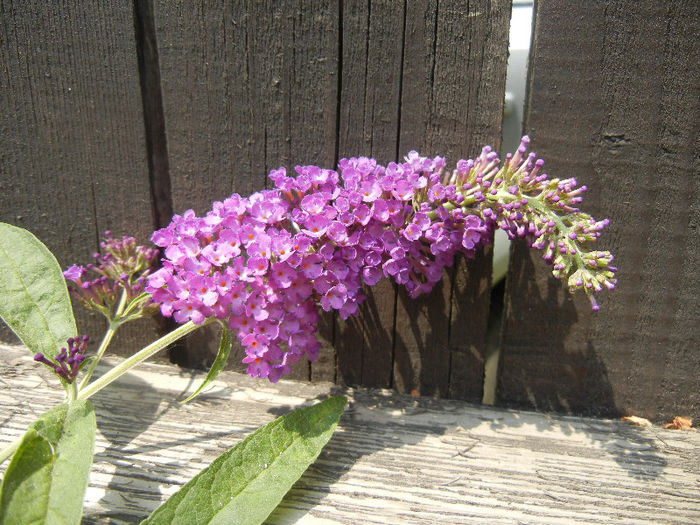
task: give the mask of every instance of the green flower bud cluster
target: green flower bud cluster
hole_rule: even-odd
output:
[[[609,251],[588,250],[586,244],[596,241],[609,223],[608,219],[597,221],[577,208],[586,190],[585,186],[578,187],[575,179],[549,179],[547,175],[540,172],[544,162],[532,153],[525,155],[530,138],[524,136],[515,154],[508,154],[505,163],[500,167],[497,153],[487,146],[476,160],[460,161],[456,170],[443,182],[456,184],[457,194],[454,205],[461,206],[463,213],[476,213],[487,223],[503,229],[511,239],[524,238],[531,247],[543,251],[543,259],[553,266],[552,274],[557,278],[566,281],[570,291],[583,290],[590,300],[594,311],[599,309],[593,294],[605,289],[613,289],[616,284],[615,273],[617,268],[612,266],[613,256]]]
[[[103,253],[94,253],[95,264],[89,264],[85,267],[73,265],[62,273],[70,285],[70,291],[86,308],[99,311],[111,322],[122,322],[142,316],[154,314],[158,309],[150,302],[149,295],[144,293],[144,285],[153,268],[157,265],[158,252],[155,248],[138,245],[135,238],[126,236],[120,239],[112,237],[108,230],[104,241],[100,243]]]

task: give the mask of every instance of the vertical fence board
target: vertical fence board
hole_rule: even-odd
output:
[[[333,166],[336,146],[337,52],[337,6],[332,3],[317,2],[311,3],[291,2],[203,5],[186,2],[156,2],[154,12],[159,53],[174,210],[178,214],[190,207],[200,214],[207,211],[214,200],[222,200],[233,191],[245,195],[266,188],[268,170],[284,165],[293,173],[293,163]],[[184,361],[191,363],[201,362],[204,347],[209,349],[203,360],[210,360],[217,346],[213,334],[203,332],[191,343]],[[318,366],[323,377],[333,376],[335,365],[329,345],[325,343]],[[293,377],[308,379],[310,373],[308,365],[301,363],[293,370]],[[324,338],[331,339],[332,323],[324,318]],[[232,354],[231,362],[239,361],[244,352],[240,346]]]
[[[17,4],[2,1],[0,12],[3,30],[0,34],[0,55],[3,66],[0,74],[0,220],[29,229],[53,251],[62,267],[92,262],[91,254],[98,250],[98,239],[107,228],[117,235],[132,235],[145,242],[152,231],[149,184],[136,53],[132,7],[122,2],[91,4],[28,2]],[[113,345],[128,353],[152,339],[156,331],[149,321],[140,321],[137,329],[123,328]],[[79,306],[76,310],[79,330],[98,340],[106,325],[100,315],[86,313]]]
[[[505,82],[510,2],[425,2],[408,2],[406,29],[401,109],[400,150],[403,155],[413,148],[425,155],[446,155],[449,170],[460,159],[476,154],[482,145],[488,143],[498,148]],[[401,290],[397,304],[394,376],[394,384],[399,391],[416,391],[425,395],[453,396],[477,401],[481,400],[491,264],[488,250],[468,263],[468,275],[464,261],[458,262],[456,270],[446,271],[443,279],[429,295],[413,300]]]
[[[465,5],[428,3],[418,9],[412,4],[411,24],[427,24],[425,39],[403,43],[416,32],[404,27],[404,13],[392,3],[374,2],[325,5],[279,4],[272,8],[253,4],[239,8],[200,8],[162,2],[156,4],[155,19],[160,51],[166,125],[175,211],[193,206],[201,214],[217,196],[211,189],[226,183],[237,192],[248,193],[262,186],[266,170],[288,162],[318,162],[331,166],[334,156],[371,155],[384,162],[396,159],[397,151],[422,147],[456,158],[457,154],[475,153],[476,144],[498,140],[504,80],[509,4],[504,1],[492,6],[485,2],[468,10]],[[337,350],[340,381],[389,387],[392,374],[395,294],[393,284],[385,283],[371,293],[359,319],[336,323],[335,346]],[[461,309],[452,304],[479,303],[488,287],[489,265],[486,258],[469,267],[481,296],[475,301],[473,291],[452,297],[453,281],[442,283],[440,297],[421,302],[416,311],[429,312],[434,326],[410,324],[399,328],[409,334],[406,344],[402,332],[399,347],[410,347],[414,364],[427,357],[423,373],[396,382],[400,389],[413,389],[412,381],[428,385],[426,392],[447,395],[450,381],[449,334],[452,325],[462,325]],[[483,374],[482,352],[488,301],[467,315],[477,329],[454,345],[455,355],[477,354],[478,359],[466,358],[460,366],[465,370],[474,362],[480,379]],[[329,378],[333,355],[326,346],[325,361],[312,367],[312,378]],[[327,315],[321,323],[325,332],[333,330]],[[453,289],[465,289],[460,276]],[[442,355],[438,361],[428,355],[431,351]],[[401,319],[408,320],[414,314],[406,312]],[[441,334],[441,344],[430,334]],[[342,68],[338,86],[338,61]]]
[[[515,247],[509,274],[498,395],[501,404],[596,414],[631,413],[658,420],[680,415],[700,416],[700,356],[697,351],[700,341],[698,215],[700,96],[697,36],[700,32],[700,7],[693,1],[664,2],[642,1],[566,3],[554,0],[538,2],[531,62],[526,127],[539,154],[547,160],[546,169],[553,176],[574,177],[591,188],[583,206],[596,217],[610,216],[611,225],[599,248],[612,250],[620,266],[618,289],[603,296],[600,313],[592,314],[586,299],[570,299],[563,285],[554,281],[536,253],[529,253],[521,243]]]
[[[610,216],[612,223],[600,246],[614,251],[620,264],[619,288],[602,299],[602,311],[594,315],[583,297],[572,299],[536,255],[517,243],[509,272],[499,382],[501,404],[596,414],[628,412],[660,420],[681,414],[700,417],[698,266],[700,79],[699,62],[700,6],[689,0],[567,3],[545,0],[538,2],[525,126],[553,176],[574,176],[592,188],[583,206],[595,216]],[[474,156],[482,144],[498,145],[505,78],[510,1],[425,0],[400,3],[368,0],[364,2],[251,2],[208,6],[157,1],[153,9],[160,67],[174,212],[192,208],[200,214],[234,191],[247,195],[266,186],[268,170],[292,163],[332,166],[339,156],[369,155],[387,163],[415,149],[426,155],[445,155],[451,168],[459,157]],[[55,252],[62,266],[89,260],[104,229],[146,239],[153,225],[132,5],[115,2],[88,5],[1,4],[0,47],[0,220],[30,229]],[[318,364],[296,367],[294,378],[335,379],[337,362],[340,381],[479,401],[481,397],[489,294],[490,250],[470,261],[459,260],[430,295],[413,301],[387,281],[372,289],[359,317],[345,323],[325,314],[320,324],[324,345]],[[189,342],[186,363],[210,361],[217,344],[212,330]],[[126,351],[153,338],[155,327],[145,323],[125,330],[116,344]],[[79,313],[79,328],[96,337],[104,326],[99,316]],[[0,326],[0,339],[10,337]]]
[[[397,160],[404,18],[404,8],[395,2],[344,2],[342,36],[342,82],[340,94],[339,141],[339,157],[373,157],[383,164]],[[367,298],[361,306],[359,315],[345,321],[337,319],[335,347],[338,354],[338,377],[345,384],[387,388],[391,386],[394,319],[395,285],[386,278],[370,289],[365,287]]]

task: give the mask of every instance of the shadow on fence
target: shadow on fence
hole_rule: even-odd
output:
[[[516,255],[507,286],[508,290],[506,301],[507,318],[504,324],[497,397],[503,406],[532,408],[536,410],[560,412],[594,416],[619,416],[605,366],[589,337],[581,333],[575,301],[587,301],[581,297],[571,298],[564,285],[547,274],[536,279],[539,253],[527,253],[528,248],[520,243],[513,248]],[[518,330],[511,330],[509,323],[517,325]]]

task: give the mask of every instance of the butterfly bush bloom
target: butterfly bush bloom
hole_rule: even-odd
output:
[[[89,339],[86,334],[81,337],[71,338],[67,340],[67,344],[68,348],[62,348],[58,355],[51,359],[46,357],[41,353],[35,354],[34,360],[42,363],[54,371],[54,373],[67,383],[72,383],[79,372],[82,364],[85,360],[85,350]]]
[[[229,324],[245,348],[249,375],[277,381],[302,356],[315,361],[320,344],[314,336],[318,321],[317,304],[325,311],[336,310],[343,319],[355,314],[364,297],[363,285],[374,285],[383,277],[392,278],[414,297],[431,290],[458,253],[471,257],[492,238],[493,229],[502,228],[512,237],[525,237],[532,246],[543,251],[545,260],[553,264],[555,277],[568,280],[570,290],[584,289],[597,309],[592,293],[616,285],[610,252],[584,251],[582,243],[596,240],[607,221],[597,222],[576,209],[585,187],[577,188],[574,179],[558,180],[539,174],[542,162],[525,153],[528,140],[525,136],[519,150],[500,167],[496,153],[486,146],[476,160],[460,160],[454,172],[445,172],[445,159],[423,157],[413,151],[401,162],[383,166],[367,157],[342,159],[335,171],[313,166],[297,166],[295,176],[289,176],[284,167],[269,173],[276,188],[258,192],[245,199],[237,194],[215,204],[203,218],[189,210],[173,217],[171,224],[153,234],[152,241],[164,251],[163,267],[148,278],[147,288],[164,316],[199,324],[212,317]]]
[[[125,295],[125,302],[128,303],[143,293],[147,279],[158,259],[158,251],[154,248],[137,245],[136,238],[125,236],[120,239],[111,237],[111,232],[105,231],[105,240],[99,244],[103,252],[92,254],[96,264],[89,264],[85,267],[73,265],[62,273],[68,282],[71,294],[81,302],[86,308],[99,311],[110,319],[123,291]],[[140,309],[142,313],[148,313],[147,303],[143,302]]]
[[[487,145],[475,161],[463,161],[448,180],[456,185],[458,196],[464,196],[459,205],[465,213],[476,207],[490,229],[501,228],[512,238],[525,238],[531,247],[543,251],[543,259],[553,266],[553,276],[566,281],[570,291],[584,290],[594,310],[600,309],[593,294],[605,289],[612,290],[616,285],[615,273],[618,269],[612,265],[613,257],[609,251],[587,251],[586,244],[597,240],[609,222],[607,218],[599,222],[577,208],[587,187],[578,185],[574,178],[562,179],[550,178],[541,171],[545,161],[536,158],[535,153],[526,154],[529,137],[524,136],[515,154],[508,154],[503,166],[499,168],[497,155]]]

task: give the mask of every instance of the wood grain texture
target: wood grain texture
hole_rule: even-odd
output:
[[[343,2],[342,33],[342,78],[338,135],[339,157],[374,157],[381,165],[398,160],[397,155],[401,103],[402,57],[404,41],[404,7],[396,2],[387,1]],[[338,379],[345,385],[364,385],[376,387],[391,387],[392,379],[396,285],[385,279],[371,288],[365,287],[366,300],[360,307],[359,316],[344,321],[337,317],[335,345],[338,357]]]
[[[600,313],[592,314],[585,298],[570,299],[565,289],[551,278],[536,253],[527,254],[524,246],[517,245],[511,258],[498,399],[502,404],[590,414],[630,413],[661,421],[677,415],[700,417],[700,282],[698,276],[700,249],[698,245],[700,88],[698,35],[700,31],[700,6],[694,1],[664,2],[642,1],[566,3],[542,0],[537,8],[525,126],[552,176],[572,177],[591,188],[583,207],[597,217],[610,217],[611,224],[599,247],[614,252],[620,269],[618,289],[602,296]]]
[[[201,214],[209,210],[213,201],[225,199],[232,191],[245,196],[266,187],[268,171],[284,164],[291,173],[295,164],[314,164],[333,166],[336,148],[338,8],[334,2],[251,2],[198,5],[188,2],[155,2],[154,10],[156,34],[159,51],[163,98],[174,212],[179,213],[190,208]],[[326,369],[320,376],[334,376],[335,362],[326,343],[318,366]],[[293,369],[293,378],[309,379],[309,366],[301,363]],[[191,344],[188,360],[200,360],[201,344]],[[209,360],[213,359],[217,343],[214,337],[208,337]],[[240,362],[244,351],[239,345],[232,353],[231,363]]]
[[[128,3],[111,1],[93,5],[71,3],[15,2],[0,3],[0,63],[0,206],[0,220],[29,229],[53,251],[62,267],[93,262],[91,254],[98,250],[98,240],[106,229],[117,235],[132,235],[145,242],[153,229],[132,8]],[[136,329],[124,328],[118,347],[121,351],[130,352],[153,339],[156,330],[146,321]],[[77,307],[78,329],[98,341],[105,326],[102,316],[89,314]],[[0,337],[7,338],[8,332],[2,331]]]
[[[499,135],[505,72],[509,3],[413,3],[405,8],[393,2],[247,4],[203,7],[163,1],[155,5],[155,24],[160,55],[164,107],[175,212],[190,208],[202,213],[231,190],[246,194],[263,187],[267,170],[289,162],[331,164],[342,156],[371,156],[386,164],[413,149],[448,155],[453,163],[487,142],[495,143]],[[336,379],[342,383],[397,387],[403,391],[415,390],[480,400],[487,307],[489,257],[483,256],[469,266],[470,284],[465,283],[464,272],[442,284],[439,292],[415,305],[405,297],[398,301],[394,285],[385,281],[370,291],[359,317],[345,322],[325,315],[321,323],[324,345],[319,361],[311,367],[310,376],[313,380]],[[186,362],[203,361],[194,355],[215,338],[201,333]],[[450,342],[450,327],[466,324],[474,329]],[[455,353],[456,372],[450,372],[450,347]],[[297,369],[295,377],[306,378],[307,372]],[[398,364],[393,364],[394,348],[398,348]],[[231,358],[240,362],[241,347]],[[401,322],[395,335],[396,318]]]
[[[404,56],[403,62],[400,140],[399,150],[404,154],[413,148],[428,156],[446,156],[449,168],[460,158],[476,155],[484,144],[499,145],[505,81],[510,2],[421,1],[407,3]],[[412,300],[402,291],[397,302],[394,353],[394,386],[401,392],[416,391],[425,395],[453,396],[476,401],[481,401],[483,385],[483,369],[488,311],[488,293],[491,265],[489,253],[481,253],[468,264],[468,283],[465,277],[465,264],[458,263],[458,272],[446,271],[444,278],[428,296]],[[471,327],[468,332],[460,327]]]
[[[92,398],[98,422],[95,459],[85,500],[85,523],[136,524],[206,465],[259,426],[292,409],[342,392],[350,402],[334,435],[317,460],[298,481],[266,523],[280,525],[298,523],[316,525],[369,523],[434,524],[477,523],[697,523],[700,519],[700,433],[636,427],[617,421],[557,416],[479,407],[464,402],[402,396],[384,390],[340,389],[328,383],[313,385],[284,381],[274,386],[236,373],[224,372],[204,394],[182,407],[177,402],[203,378],[204,373],[146,362]],[[21,435],[27,425],[61,398],[60,390],[21,347],[1,347],[0,401],[6,412],[0,432],[0,447]]]

